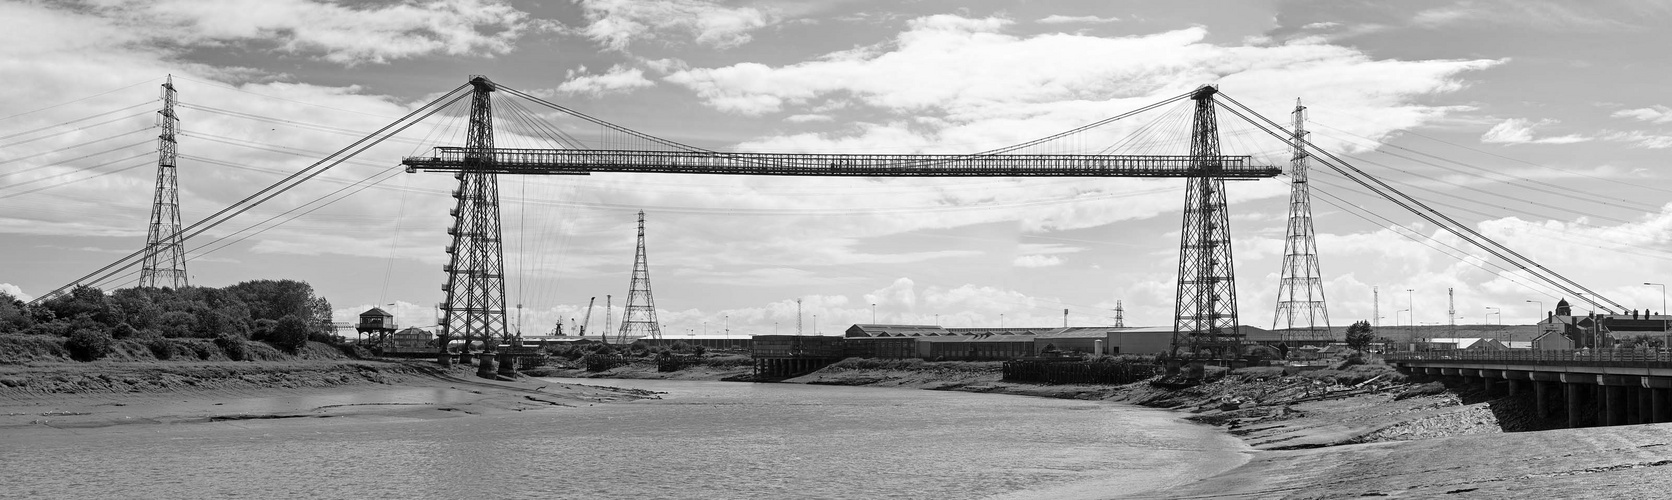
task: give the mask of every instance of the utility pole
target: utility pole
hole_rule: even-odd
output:
[[[179,206],[176,164],[177,156],[176,134],[179,120],[175,113],[176,93],[170,74],[162,87],[163,107],[159,114],[160,133],[158,143],[158,161],[153,203],[147,231],[147,238],[138,287],[146,288],[165,287],[180,288],[189,286],[185,263]]]
[[[1117,300],[1117,305],[1115,309],[1115,327],[1120,328],[1124,328],[1124,312],[1123,305],[1121,300]]]
[[[1379,286],[1373,286],[1373,320],[1375,328],[1379,330],[1379,322],[1380,318],[1379,311]]]
[[[1415,325],[1416,321],[1414,317],[1414,293],[1413,289],[1407,289],[1408,295],[1408,305],[1407,309],[1408,313],[1408,320],[1410,325],[1411,331],[1410,337],[1415,339],[1417,331]]]
[[[1456,326],[1455,317],[1456,313],[1454,301],[1454,289],[1448,286],[1448,312],[1449,336],[1456,339]]]

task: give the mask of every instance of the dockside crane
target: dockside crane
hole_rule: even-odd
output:
[[[589,303],[587,311],[583,321],[579,329],[579,336],[584,337],[586,334],[587,328],[590,322],[593,307],[596,297],[594,296],[589,299]]]

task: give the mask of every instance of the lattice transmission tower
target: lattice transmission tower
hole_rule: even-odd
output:
[[[623,342],[636,332],[641,338],[661,339],[660,329],[656,314],[649,278],[646,250],[645,229],[645,213],[641,210],[638,214],[637,246],[629,293],[626,303],[624,316],[619,335]]]
[[[1191,141],[1194,173],[1188,179],[1181,237],[1173,346],[1175,353],[1183,346],[1190,357],[1202,354],[1221,359],[1240,356],[1243,335],[1238,328],[1233,262],[1224,184],[1224,166],[1221,162],[1213,96],[1218,92],[1213,86],[1202,86],[1191,96],[1195,102]]]
[[[455,220],[447,232],[452,236],[452,244],[445,248],[451,262],[443,268],[448,277],[444,290],[447,297],[442,305],[441,339],[463,338],[467,347],[460,361],[469,362],[468,347],[471,340],[481,340],[485,351],[494,351],[507,334],[503,263],[497,174],[492,173],[495,159],[492,153],[494,146],[491,100],[494,84],[483,76],[472,77],[473,94],[465,150],[465,168],[454,175],[460,184],[451,194],[457,201],[451,213]],[[484,360],[484,367],[492,363]]]
[[[1291,193],[1285,241],[1285,247],[1273,325],[1274,330],[1282,329],[1284,340],[1320,341],[1329,340],[1331,336],[1311,213],[1308,179],[1308,155],[1304,147],[1306,133],[1304,129],[1305,109],[1298,98],[1293,113],[1291,176]]]
[[[153,204],[148,226],[146,245],[138,287],[164,287],[181,288],[189,285],[182,239],[176,166],[178,117],[175,113],[176,92],[170,75],[162,86],[163,106],[158,119],[161,130],[158,143],[158,162]]]

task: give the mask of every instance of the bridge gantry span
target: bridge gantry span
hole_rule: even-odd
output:
[[[665,147],[671,150],[493,148],[490,94],[498,90],[544,102],[479,76],[471,79],[474,95],[466,147],[437,147],[431,156],[406,157],[402,162],[409,172],[451,172],[460,182],[453,195],[457,200],[448,267],[447,302],[443,304],[442,338],[482,339],[489,350],[506,336],[498,199],[495,178],[499,175],[585,175],[597,172],[789,176],[942,177],[1137,177],[1190,179],[1180,246],[1179,294],[1175,309],[1174,350],[1217,357],[1240,355],[1234,281],[1223,180],[1275,177],[1282,173],[1279,167],[1256,164],[1249,156],[1220,155],[1213,99],[1217,89],[1208,85],[1162,103],[1189,98],[1196,102],[1189,155],[1019,154],[1014,151],[1106,123],[1113,119],[1009,148],[973,154],[850,154],[723,152],[700,149],[626,130],[548,103],[552,107]]]

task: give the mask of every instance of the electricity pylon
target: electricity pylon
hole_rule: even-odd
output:
[[[638,214],[638,226],[636,254],[624,319],[621,326],[619,337],[624,340],[636,332],[643,338],[660,339],[660,330],[657,318],[649,280],[645,238],[645,213],[641,210]]]
[[[1274,330],[1282,329],[1284,340],[1300,340],[1311,341],[1330,340],[1330,332],[1310,206],[1309,184],[1307,180],[1308,156],[1303,146],[1306,133],[1304,129],[1305,109],[1298,99],[1293,114],[1292,146],[1294,151],[1291,164],[1291,191],[1283,261],[1273,326]]]
[[[158,163],[153,205],[148,226],[145,254],[138,287],[164,287],[181,288],[189,285],[182,241],[176,166],[177,150],[176,136],[178,120],[174,110],[176,94],[171,74],[162,86],[163,107],[159,114],[160,133],[158,144]]]

